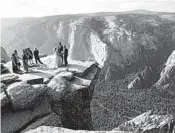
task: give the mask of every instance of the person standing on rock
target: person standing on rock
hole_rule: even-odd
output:
[[[40,64],[43,64],[43,61],[42,63],[39,56],[39,52],[37,48],[36,47],[34,51],[34,55],[35,59],[37,65],[39,61]]]
[[[23,59],[23,66],[26,73],[28,73],[28,69],[29,65],[28,67],[28,61],[27,54],[25,50],[23,50],[22,61]]]
[[[67,50],[66,46],[64,46],[63,54],[64,64],[66,67],[68,64],[67,58],[68,56],[68,48]]]
[[[59,42],[58,51],[59,54],[62,60],[62,64],[63,62],[63,47],[61,43],[62,42]]]
[[[28,56],[30,64],[33,64],[33,54],[30,48],[28,48],[28,52],[29,58]]]
[[[19,59],[21,58],[18,56],[18,54],[17,50],[14,50],[14,54],[17,62],[17,68],[19,72],[20,70],[20,68],[21,64]]]
[[[14,53],[13,53],[11,58],[12,62],[12,69],[13,73],[16,73],[18,71],[17,62],[16,58]]]

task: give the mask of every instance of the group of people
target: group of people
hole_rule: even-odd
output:
[[[18,54],[17,50],[14,50],[14,53],[13,53],[11,58],[12,62],[12,69],[14,73],[20,73],[22,72],[20,68],[21,66],[20,59],[22,60],[25,73],[28,73],[28,68],[33,65],[34,65],[33,60],[33,56],[37,65],[38,63],[42,64],[44,63],[40,60],[39,53],[39,52],[37,48],[36,47],[32,53],[32,50],[29,48],[27,48],[22,50],[22,58],[19,57]],[[54,51],[53,59],[52,63],[50,67],[51,69],[55,69],[63,65],[67,66],[68,64],[67,58],[68,56],[68,50],[65,45],[64,48],[61,43],[62,42],[60,42],[58,47],[56,49],[55,47],[53,53]]]
[[[25,48],[27,49],[23,49],[22,52],[22,58],[19,57],[18,54],[17,50],[14,50],[14,53],[13,53],[11,58],[12,62],[12,69],[14,73],[20,73],[22,72],[20,68],[21,65],[20,60],[20,59],[22,60],[24,69],[27,74],[28,72],[28,68],[33,65],[34,65],[33,60],[33,56],[34,56],[36,64],[38,64],[38,62],[41,64],[43,64],[40,59],[39,54],[39,52],[37,48],[36,47],[33,53],[32,50],[29,48]]]
[[[55,47],[53,50],[54,55],[53,56],[53,61],[50,67],[52,69],[58,68],[59,67],[63,65],[67,66],[68,64],[67,58],[68,56],[68,50],[65,45],[64,48],[61,43],[62,42],[60,42],[58,47]]]

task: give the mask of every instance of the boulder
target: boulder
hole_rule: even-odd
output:
[[[20,109],[30,107],[38,96],[43,94],[46,90],[48,88],[44,85],[38,85],[37,87],[29,85],[30,84],[24,84],[26,83],[18,82],[20,83],[15,83],[11,85],[7,88],[7,93],[9,96],[13,105],[14,109]]]
[[[71,82],[72,83],[79,85],[88,86],[90,86],[91,82],[91,80],[86,79],[75,76],[74,76]]]
[[[11,74],[3,74],[5,75],[1,75],[1,83],[8,84],[9,84],[16,81],[19,77],[17,75]]]
[[[45,116],[41,118],[37,119],[37,121],[28,126],[26,129],[21,132],[22,133],[23,133],[32,129],[34,129],[41,126],[49,126],[58,127],[62,127],[62,125],[61,121],[60,116],[56,115],[55,113],[51,113],[51,114]]]
[[[8,98],[5,93],[6,92],[1,92],[0,95],[1,101],[0,99],[1,103],[1,107],[3,107],[4,106],[10,102]]]
[[[6,63],[6,62],[2,57],[1,59],[1,63]]]
[[[5,111],[2,110],[3,114],[1,114],[1,132],[4,133],[9,133],[20,132],[26,128],[28,124],[34,121],[39,118],[47,115],[51,113],[50,105],[49,104],[45,95],[44,95],[37,97],[37,100],[34,105],[30,108],[28,108],[16,111],[15,112],[9,109]]]
[[[56,75],[64,78],[69,81],[73,78],[73,73],[68,71],[63,71],[61,72],[56,74]]]
[[[31,85],[38,84],[43,84],[44,78],[34,78],[36,79],[31,79],[26,81],[28,85],[29,84]]]
[[[3,90],[7,88],[5,84],[4,83],[0,83],[1,92],[5,91]]]
[[[93,68],[93,71],[86,71],[83,75],[82,73],[82,77],[74,76],[73,76],[71,80],[65,78],[60,74],[57,75],[49,82],[48,87],[49,87],[48,92],[49,99],[51,106],[53,112],[61,116],[61,120],[64,127],[73,129],[77,129],[88,130],[92,129],[92,123],[90,109],[90,100],[91,95],[90,90],[91,86],[91,82],[96,76],[98,72],[96,71],[100,68],[97,67]],[[83,76],[87,78],[88,79],[83,78]]]
[[[61,75],[57,75],[48,83],[47,87],[48,86],[49,88],[47,92],[48,95],[51,100],[56,101],[60,101],[61,98],[65,96],[66,92],[70,91],[69,86],[69,84],[65,78],[61,77],[59,76]]]
[[[2,59],[1,62],[1,74],[10,73],[9,69],[5,67],[2,63]]]

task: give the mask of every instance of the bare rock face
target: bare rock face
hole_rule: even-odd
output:
[[[164,68],[160,74],[160,78],[157,82],[156,85],[157,87],[161,86],[165,86],[167,84],[171,82],[175,82],[175,75],[174,77],[175,73],[175,49],[169,57],[166,63]]]
[[[49,88],[47,93],[50,98],[51,99],[55,101],[60,101],[63,96],[64,98],[65,93],[69,91],[70,91],[68,82],[67,81],[67,80],[62,77],[58,75],[56,76],[49,82],[48,86]]]
[[[136,77],[132,82],[128,84],[128,89],[141,89],[142,87],[141,79],[138,77]]]
[[[2,107],[9,103],[10,102],[8,98],[5,93],[6,92],[2,92],[0,93],[1,103],[1,107]]]
[[[130,83],[129,82],[128,89],[142,89],[148,87],[150,87],[153,83],[155,79],[156,81],[156,74],[151,67],[146,66],[143,71],[138,74],[134,80]]]
[[[11,85],[10,85],[7,90],[7,94],[8,94],[13,105],[14,109],[19,109],[26,108],[32,105],[34,101],[37,97],[45,92],[47,88],[45,85],[42,85],[32,86],[28,84],[22,83],[15,83]]]
[[[1,64],[1,74],[9,73],[11,72],[7,69],[9,68],[6,68],[1,62],[0,66]]]
[[[81,129],[88,130],[92,129],[91,114],[90,109],[90,105],[93,87],[94,87],[94,81],[96,77],[96,75],[100,74],[96,71],[99,69],[97,65],[95,68],[94,63],[91,67],[84,71],[84,73],[79,77],[72,74],[70,72],[66,74],[66,73],[62,72],[57,75],[48,83],[48,88],[49,86],[48,92],[47,92],[51,107],[53,112],[60,116],[61,116],[61,120],[63,125],[63,127],[74,129]]]
[[[61,121],[60,116],[59,116],[54,113],[52,113],[50,114],[38,119],[38,120],[30,125],[24,130],[21,132],[23,133],[30,130],[34,129],[41,126],[49,126],[58,127],[62,127],[62,125]]]
[[[175,125],[175,120],[174,116],[170,115],[156,115],[152,114],[152,111],[148,111],[148,112],[142,114],[127,122],[121,125],[117,128],[112,131],[128,131],[132,132],[145,133],[173,133],[173,129]]]
[[[22,109],[15,111],[13,111],[13,107],[11,107],[1,108],[2,113],[1,114],[1,130],[3,133],[7,133],[20,132],[26,128],[27,128],[27,125],[29,125],[34,121],[39,118],[47,115],[51,113],[51,110],[48,102],[45,96],[43,95],[41,96],[39,96],[35,102],[35,104],[28,108]],[[9,104],[8,106],[10,106]]]
[[[6,62],[10,61],[10,60],[4,48],[2,46],[1,49],[1,58]]]
[[[56,127],[46,126],[41,126],[37,128],[26,132],[24,133],[130,133],[132,132],[118,131],[114,131],[116,132],[112,131],[94,131],[80,130],[73,130],[60,127]]]
[[[5,84],[4,83],[0,83],[1,92],[5,91],[3,90],[7,88]]]
[[[1,75],[1,83],[8,84],[9,84],[16,81],[19,77],[13,74],[3,74],[5,75]]]
[[[106,82],[107,81],[113,81],[124,78],[125,74],[124,76],[124,71],[121,69],[116,68],[118,67],[113,66],[109,66],[107,69],[105,77]]]

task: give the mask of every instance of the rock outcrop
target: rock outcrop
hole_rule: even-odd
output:
[[[61,116],[61,120],[63,125],[63,127],[74,129],[80,129],[89,130],[93,129],[91,119],[90,104],[91,102],[92,92],[99,73],[99,69],[97,65],[94,64],[86,71],[82,75],[81,77],[73,76],[68,71],[67,74],[63,73],[63,72],[57,75],[52,79],[48,85],[49,88],[50,86],[50,89],[48,89],[48,95],[52,110],[58,115]]]
[[[142,133],[171,133],[175,132],[173,130],[175,126],[175,119],[173,115],[154,115],[151,111],[147,111],[149,112],[144,113],[129,121],[121,125],[118,125],[120,126],[112,131],[126,131]]]
[[[169,115],[155,115],[150,111],[148,111],[136,117],[131,120],[124,123],[125,124],[120,125],[116,128],[111,131],[92,131],[78,130],[74,130],[58,127],[45,126],[41,126],[35,129],[27,131],[26,133],[50,133],[54,132],[79,133],[79,132],[84,133],[174,133],[175,129],[175,119],[173,116]]]
[[[163,70],[161,71],[160,75],[160,79],[157,81],[156,86],[159,87],[164,86],[169,84],[169,85],[173,83],[175,83],[175,49],[169,57],[166,63],[165,62],[165,66]]]
[[[1,48],[1,63],[4,63],[10,61],[10,59],[7,54],[4,48],[2,46]],[[2,62],[3,59],[4,62]]]
[[[57,74],[52,78],[48,84],[40,84],[30,85],[24,82],[19,82],[8,84],[6,89],[1,92],[1,99],[2,121],[2,133],[20,132],[24,132],[38,127],[43,125],[46,126],[52,126],[65,127],[75,129],[83,129],[88,130],[93,129],[91,119],[90,105],[94,87],[99,75],[100,69],[97,64],[93,64],[92,66],[88,68],[80,74],[81,73],[72,72],[67,69],[55,73]],[[5,81],[8,79],[7,76]]]
[[[8,84],[10,84],[16,81],[19,77],[17,75],[11,74],[4,74],[2,75],[1,76],[1,83]]]
[[[7,68],[1,63],[0,66],[1,64],[1,74],[10,73],[9,69]]]
[[[48,88],[44,85],[38,85],[32,86],[28,84],[22,83],[18,82],[20,83],[15,83],[9,86],[6,91],[7,91],[7,93],[13,106],[13,107],[15,110],[20,109],[27,108],[33,105],[37,97],[39,97],[39,95],[42,95],[47,89]]]
[[[1,131],[4,133],[20,132],[26,128],[28,128],[26,127],[37,119],[47,115],[51,113],[52,112],[50,108],[49,104],[45,96],[44,95],[39,97],[38,97],[34,105],[29,107],[29,108],[22,109],[18,109],[18,111],[13,111],[13,107],[9,104],[5,106],[1,107]]]

